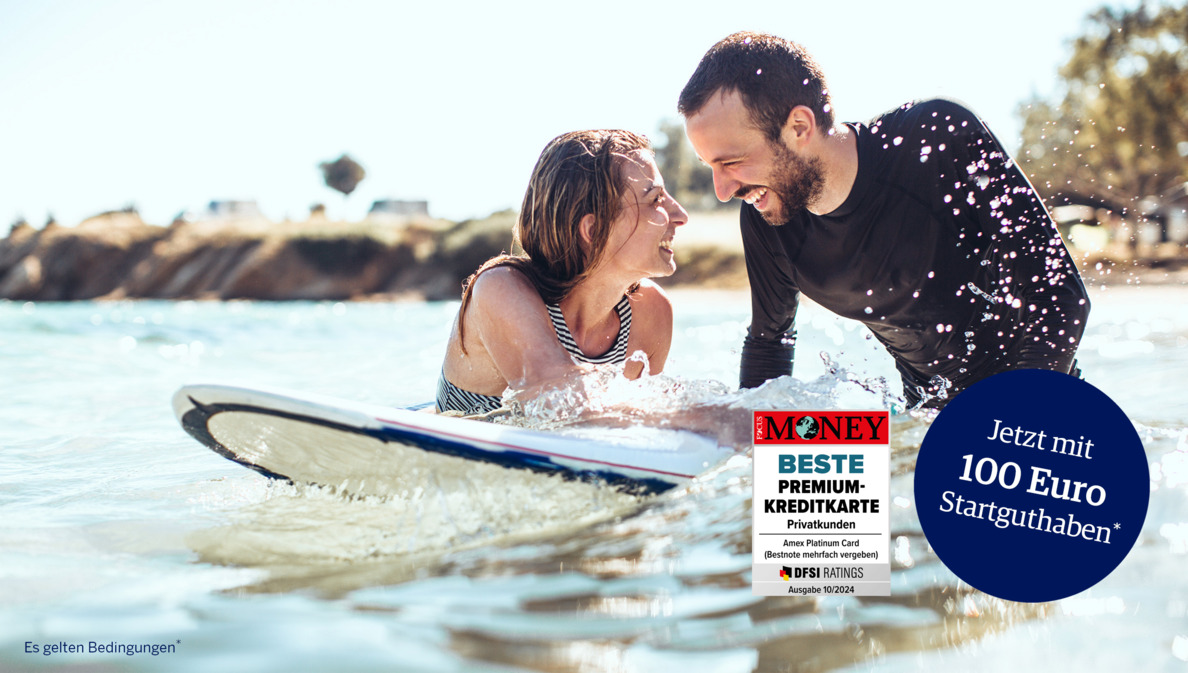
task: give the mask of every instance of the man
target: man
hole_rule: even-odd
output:
[[[796,311],[801,292],[835,313],[864,322],[895,359],[909,405],[939,407],[964,387],[995,373],[1015,368],[1038,368],[1070,372],[1089,308],[1084,286],[1052,220],[1027,180],[979,118],[955,102],[937,100],[908,104],[866,123],[836,124],[821,69],[799,45],[769,34],[735,33],[709,49],[680,95],[679,105],[693,148],[712,169],[718,199],[741,198],[741,226],[752,297],[752,322],[742,350],[741,386],[752,387],[792,371]]]

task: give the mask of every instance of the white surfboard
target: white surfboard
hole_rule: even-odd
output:
[[[216,453],[272,478],[319,485],[356,495],[398,496],[432,484],[443,487],[475,487],[475,477],[498,478],[512,474],[556,477],[602,484],[634,494],[660,493],[683,483],[728,458],[732,451],[707,438],[683,431],[636,428],[598,431],[577,435],[552,433],[410,410],[364,404],[327,397],[217,385],[191,385],[179,389],[173,399],[174,412],[186,431]]]

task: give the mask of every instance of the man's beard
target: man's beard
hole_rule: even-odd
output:
[[[766,211],[759,211],[764,219],[773,226],[779,226],[785,224],[794,212],[804,209],[815,202],[821,195],[824,185],[824,176],[820,158],[814,157],[803,157],[789,149],[782,140],[770,143],[774,156],[773,169],[767,189],[776,197]],[[755,186],[746,186],[737,191],[739,198],[754,191]]]

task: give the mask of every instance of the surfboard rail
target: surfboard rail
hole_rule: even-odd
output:
[[[626,442],[622,432],[612,441],[536,430],[398,408],[354,402],[326,396],[214,384],[184,385],[173,397],[173,410],[186,432],[223,457],[275,479],[319,484],[353,492],[393,494],[432,474],[465,472],[469,465],[483,464],[605,484],[622,491],[643,494],[660,493],[686,482],[733,454],[710,439],[686,432],[666,431],[661,441],[651,441],[659,435],[645,433],[638,441]]]

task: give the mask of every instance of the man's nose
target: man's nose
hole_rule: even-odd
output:
[[[713,180],[716,197],[723,203],[728,202],[732,199],[740,186],[739,182],[725,176],[722,170],[718,169],[713,169]]]

